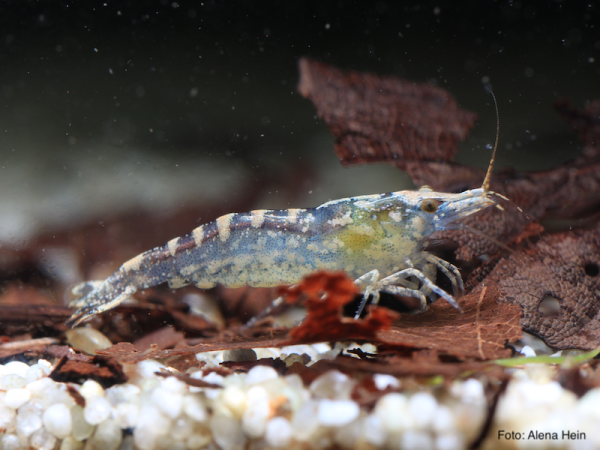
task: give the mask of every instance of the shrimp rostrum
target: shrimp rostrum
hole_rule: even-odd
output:
[[[494,204],[484,181],[484,187],[459,193],[438,193],[425,186],[418,191],[402,191],[334,200],[312,209],[266,210],[229,214],[197,228],[187,235],[173,239],[163,246],[149,250],[124,263],[116,272],[103,281],[92,281],[79,284],[72,290],[76,298],[70,306],[78,308],[69,321],[75,325],[89,317],[113,308],[139,290],[167,282],[172,289],[192,284],[206,290],[219,284],[229,287],[253,286],[260,287],[296,284],[306,275],[319,270],[342,270],[355,279],[365,296],[357,314],[359,316],[370,294],[376,302],[381,291],[419,299],[422,311],[427,308],[428,303],[440,297],[460,309],[455,297],[463,286],[460,273],[455,266],[425,250],[428,238],[436,231],[450,228],[456,221]],[[435,267],[452,282],[453,296],[435,283]]]

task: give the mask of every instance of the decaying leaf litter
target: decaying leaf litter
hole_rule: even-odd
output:
[[[594,349],[600,344],[596,330],[599,254],[598,228],[540,235],[542,228],[535,222],[545,217],[571,218],[598,213],[600,175],[595,102],[580,112],[564,100],[556,107],[568,119],[587,145],[583,157],[549,171],[528,173],[502,171],[493,175],[491,189],[512,200],[500,210],[490,208],[464,221],[467,225],[503,242],[515,242],[511,254],[497,248],[494,242],[467,231],[447,231],[435,237],[456,242],[456,258],[466,260],[485,253],[491,258],[475,270],[465,264],[469,291],[461,300],[463,315],[441,300],[423,314],[397,313],[383,307],[372,307],[366,317],[357,321],[342,315],[343,306],[355,299],[352,282],[339,274],[316,274],[295,288],[268,289],[216,290],[226,309],[226,327],[218,327],[201,317],[189,313],[190,307],[180,299],[195,289],[191,288],[178,292],[157,287],[136,296],[140,302],[119,307],[114,313],[92,319],[91,325],[104,333],[116,345],[98,352],[118,364],[160,358],[184,369],[193,365],[193,354],[202,351],[270,347],[312,342],[353,340],[378,344],[378,355],[362,355],[361,361],[342,354],[337,359],[301,369],[298,363],[279,369],[284,373],[301,373],[308,380],[332,367],[352,374],[387,373],[399,376],[431,377],[439,374],[449,377],[482,373],[504,377],[485,362],[512,355],[510,344],[521,338],[521,327],[557,349]],[[481,186],[484,171],[452,162],[458,143],[475,123],[476,114],[460,109],[450,94],[437,87],[385,77],[344,71],[303,58],[300,62],[299,93],[311,99],[336,138],[335,150],[344,165],[387,161],[406,171],[417,185],[427,184],[437,191],[457,192]],[[0,347],[2,358],[19,354],[56,356],[68,361],[74,358],[71,352],[59,351],[65,329],[63,322],[70,311],[58,305],[64,286],[56,286],[41,276],[28,282],[9,282],[3,296],[1,329],[6,343]],[[303,304],[309,312],[305,321],[291,330],[274,326],[267,320],[246,331],[240,325],[282,294]],[[86,250],[81,266],[97,262],[113,248],[119,255],[131,240],[125,232]],[[22,264],[19,274],[32,269],[37,274],[35,243],[18,257],[6,250],[8,260]],[[92,375],[91,366],[106,374],[106,366],[82,357],[83,367],[61,365],[62,373],[72,369],[72,380]],[[548,296],[557,299],[561,307],[556,315],[545,315],[539,311],[539,304]],[[63,236],[63,243],[77,249],[94,241]],[[27,352],[11,343],[36,338],[40,345],[30,345]],[[137,229],[134,219],[128,218],[130,229]],[[245,370],[261,361],[246,363]],[[328,301],[321,299],[323,291],[328,293]],[[162,223],[157,226],[171,229],[170,224]],[[41,236],[38,245],[49,240]],[[57,341],[39,341],[51,337]]]

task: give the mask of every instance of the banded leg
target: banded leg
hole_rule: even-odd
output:
[[[373,288],[379,279],[380,275],[379,271],[376,268],[355,280],[355,284],[360,287],[364,287],[365,289],[363,294],[363,298],[359,306],[355,315],[354,319],[358,319],[365,307],[369,297],[372,293],[374,295],[373,304],[377,304],[379,300],[379,291]]]
[[[459,292],[462,293],[464,292],[464,287],[462,277],[457,267],[450,263],[436,256],[431,254],[427,254],[426,260],[437,267],[450,281],[452,283],[454,296],[458,296]]]
[[[413,268],[408,268],[391,275],[377,282],[375,289],[386,291],[386,287],[396,285],[399,280],[406,278],[409,276],[414,276],[421,281],[421,287],[420,291],[422,292],[424,287],[435,293],[439,296],[443,298],[454,307],[459,310],[461,310],[461,308],[453,297],[435,284],[422,272]]]

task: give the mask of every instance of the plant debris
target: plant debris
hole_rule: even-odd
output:
[[[128,378],[123,371],[121,364],[110,358],[97,355],[89,361],[72,360],[65,357],[61,358],[49,377],[55,381],[60,382],[72,382],[80,384],[89,379],[96,381],[105,388],[126,382]]]
[[[497,296],[494,289],[481,285],[459,301],[462,312],[442,300],[435,301],[426,312],[416,315],[401,315],[400,319],[388,330],[378,331],[377,341],[388,346],[410,347],[418,349],[434,349],[438,354],[452,356],[460,360],[473,359],[485,361],[509,356],[513,352],[506,346],[522,337],[519,321],[521,313],[519,308],[506,304],[498,304],[496,300]]]
[[[402,159],[415,160],[449,161],[454,157],[458,149],[458,141],[466,138],[469,129],[473,127],[477,116],[473,113],[459,108],[453,96],[444,90],[426,83],[417,83],[393,77],[388,77],[342,70],[307,58],[300,58],[299,63],[300,79],[297,90],[314,103],[321,118],[326,122],[335,138],[335,151],[343,164],[359,164],[373,162],[395,162]]]
[[[580,139],[584,144],[583,157],[586,159],[593,159],[600,156],[600,98],[589,102],[584,109],[579,110],[575,108],[570,100],[566,98],[562,98],[557,100],[554,106],[561,116],[570,123],[572,127],[578,134]]]
[[[568,349],[572,348],[590,350],[600,347],[600,320],[597,315],[600,310],[600,225],[592,230],[581,230],[545,235],[536,245],[525,251],[520,251],[499,262],[484,281],[486,285],[498,286],[498,301],[520,305],[523,312],[521,323],[524,330],[541,338],[548,346],[559,349]],[[544,304],[556,305],[548,310]]]

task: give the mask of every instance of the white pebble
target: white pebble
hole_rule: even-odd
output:
[[[267,422],[265,433],[265,440],[268,447],[280,448],[288,446],[292,437],[292,427],[290,422],[285,417],[276,417]]]
[[[17,433],[27,437],[31,435],[36,431],[42,427],[42,412],[44,408],[42,403],[39,401],[30,401],[18,409],[17,414],[17,422],[16,427]]]
[[[186,441],[186,448],[192,450],[198,450],[203,449],[208,446],[208,445],[212,440],[212,436],[207,431],[206,433],[200,432],[196,432],[190,435]]]
[[[339,427],[348,424],[357,418],[360,412],[360,409],[354,401],[348,400],[332,400],[324,399],[319,402],[318,413],[318,419],[321,424],[325,426],[332,426]]]
[[[47,369],[51,371],[53,368],[53,367],[52,363],[45,359],[39,359],[37,363],[38,365],[43,366]]]
[[[157,439],[155,445],[156,450],[185,450],[185,443],[174,440],[170,435],[165,435],[167,436],[162,436]]]
[[[48,368],[47,365],[38,363],[31,366],[26,373],[24,377],[27,383],[30,383],[48,376],[52,372],[52,367]],[[44,360],[39,360],[42,361]]]
[[[588,391],[580,400],[577,405],[576,410],[581,417],[586,417],[596,421],[600,422],[600,408],[597,406],[600,405],[600,388],[596,388]]]
[[[116,405],[114,409],[114,417],[117,422],[122,429],[134,428],[138,421],[140,413],[140,407],[136,404],[123,402]]]
[[[183,395],[172,392],[162,387],[157,387],[152,392],[151,396],[154,404],[162,410],[162,412],[172,419],[178,417],[181,413],[183,405]]]
[[[272,367],[266,366],[258,365],[249,370],[246,379],[246,384],[251,385],[278,378],[278,374]]]
[[[409,400],[409,411],[413,418],[415,426],[418,428],[425,429],[429,427],[437,408],[437,400],[429,392],[420,392],[411,396]]]
[[[533,381],[518,382],[517,389],[525,401],[532,405],[550,405],[555,403],[560,397],[563,391],[562,388],[558,382],[554,381],[547,383],[540,384]]]
[[[68,393],[64,384],[54,383],[47,389],[43,392],[39,396],[43,401],[45,405],[49,405],[59,403],[65,404],[66,406],[70,408],[76,404],[74,398]]]
[[[30,438],[30,445],[33,449],[40,450],[52,450],[55,446],[57,441],[56,437],[55,437],[44,428],[40,428],[40,429],[33,433]]]
[[[312,400],[310,400],[303,405],[294,415],[291,422],[292,425],[293,435],[296,440],[303,441],[308,441],[319,427],[319,422],[317,416],[319,406],[319,402]]]
[[[396,389],[400,387],[400,382],[397,378],[390,375],[384,374],[374,374],[373,379],[375,386],[378,390],[384,390],[388,388]]]
[[[358,420],[354,420],[341,427],[337,427],[334,431],[334,442],[338,444],[342,448],[353,449],[359,441],[364,444],[364,421],[359,419]]]
[[[4,400],[5,405],[11,408],[16,409],[20,407],[30,400],[31,396],[31,392],[29,390],[22,388],[18,388],[16,389],[11,389],[7,391]]]
[[[84,417],[83,408],[78,405],[71,407],[72,429],[72,435],[76,440],[81,441],[85,440],[91,436],[94,430],[94,426],[90,424],[86,421]]]
[[[15,430],[16,424],[16,411],[3,405],[0,405],[0,429],[4,432],[11,432]]]
[[[106,390],[105,392],[107,400],[114,406],[124,402],[134,402],[138,400],[141,390],[138,386],[128,383],[120,385],[116,385]]]
[[[316,379],[310,384],[309,389],[313,395],[319,398],[326,398],[340,400],[348,400],[354,386],[355,382],[346,375],[336,370],[330,370]]]
[[[432,426],[433,430],[437,433],[443,433],[452,432],[456,430],[456,421],[454,415],[451,410],[447,406],[443,405],[439,405],[432,419]]]
[[[184,397],[183,406],[184,413],[197,422],[204,422],[207,420],[208,416],[205,405],[200,397],[196,395],[188,395]]]
[[[533,348],[527,345],[526,345],[521,349],[520,353],[526,357],[533,357],[537,356]]]
[[[171,425],[170,419],[163,414],[157,407],[150,405],[142,407],[137,426],[134,430],[134,441],[137,447],[141,450],[151,450],[155,448],[155,442],[159,437],[168,435]]]
[[[37,397],[40,398],[44,397],[49,389],[54,389],[56,384],[51,378],[45,377],[38,380],[33,381],[28,383],[26,387],[28,391],[30,391],[33,397]]]
[[[209,383],[220,385],[224,382],[224,377],[215,372],[211,372],[204,376],[203,376],[201,371],[200,371],[193,373],[191,376],[192,378],[201,379]]]
[[[464,403],[484,404],[486,403],[483,386],[479,380],[472,378],[463,382],[455,381],[451,388],[451,393]]]
[[[97,426],[93,435],[88,440],[85,447],[85,450],[114,450],[118,449],[122,441],[122,432],[117,421],[109,419],[101,423]]]
[[[84,352],[90,355],[96,355],[96,349],[104,349],[112,346],[112,342],[101,332],[91,327],[81,327],[68,330],[65,333],[67,341],[74,349]]]
[[[446,433],[437,435],[435,439],[435,450],[452,450],[456,449],[465,448],[465,444],[463,436],[457,432],[450,433]]]
[[[82,450],[84,447],[84,443],[76,440],[71,436],[66,437],[61,443],[60,449],[58,450]]]
[[[239,387],[235,385],[231,385],[222,390],[222,394],[221,398],[224,406],[226,406],[236,418],[241,418],[247,406],[247,397],[246,393]]]
[[[365,418],[364,423],[364,437],[365,441],[371,444],[376,447],[382,447],[387,437],[380,418],[375,415],[371,414]]]
[[[101,385],[97,382],[93,380],[86,380],[82,385],[79,391],[80,394],[85,398],[86,402],[90,401],[96,397],[105,397],[105,392]]]
[[[183,416],[173,421],[170,431],[169,435],[174,439],[178,441],[183,441],[187,439],[192,433],[194,428],[194,422],[189,417]]]
[[[94,397],[91,401],[87,402],[85,407],[83,411],[85,420],[91,425],[96,425],[102,422],[110,417],[112,411],[112,407],[108,401],[103,397]]]
[[[221,449],[226,450],[240,450],[244,449],[247,439],[243,432],[239,421],[231,417],[229,417],[219,414],[217,414],[211,418],[209,424],[214,440]]]
[[[411,430],[407,430],[401,435],[400,442],[400,448],[404,450],[434,450],[434,442],[432,436],[429,434],[424,432]]]
[[[162,379],[160,383],[161,387],[170,392],[181,394],[185,394],[188,389],[188,385],[182,381],[181,381],[175,377],[170,376]]]
[[[379,399],[374,409],[374,413],[380,420],[384,429],[390,433],[397,433],[414,426],[414,421],[410,413],[408,405],[408,399],[403,394],[397,393],[391,393],[385,395]]]
[[[12,434],[4,434],[0,439],[0,447],[4,450],[25,450],[30,446],[24,446],[21,441],[16,435]]]
[[[217,324],[221,328],[225,328],[225,321],[221,312],[220,306],[214,298],[210,297],[203,292],[201,293],[194,293],[186,294],[180,301],[188,304],[192,313],[203,316],[208,321]]]
[[[60,439],[63,439],[70,435],[73,427],[70,409],[65,404],[53,404],[44,413],[42,418],[44,426],[52,435]]]
[[[257,438],[262,437],[265,431],[267,421],[271,411],[268,394],[266,390],[259,386],[252,386],[247,393],[247,406],[242,417],[242,429],[247,436],[251,438]]]
[[[165,368],[164,364],[159,363],[158,361],[152,360],[146,360],[138,363],[136,369],[139,375],[143,378],[152,378],[156,377],[155,373],[160,371]]]
[[[9,373],[11,374],[6,374],[0,377],[0,390],[9,391],[7,390],[13,389],[24,388],[27,383],[24,377],[13,373]]]
[[[15,374],[24,377],[27,373],[30,367],[29,365],[22,362],[17,361],[13,361],[4,365],[4,371],[3,371],[5,375],[10,374]]]

